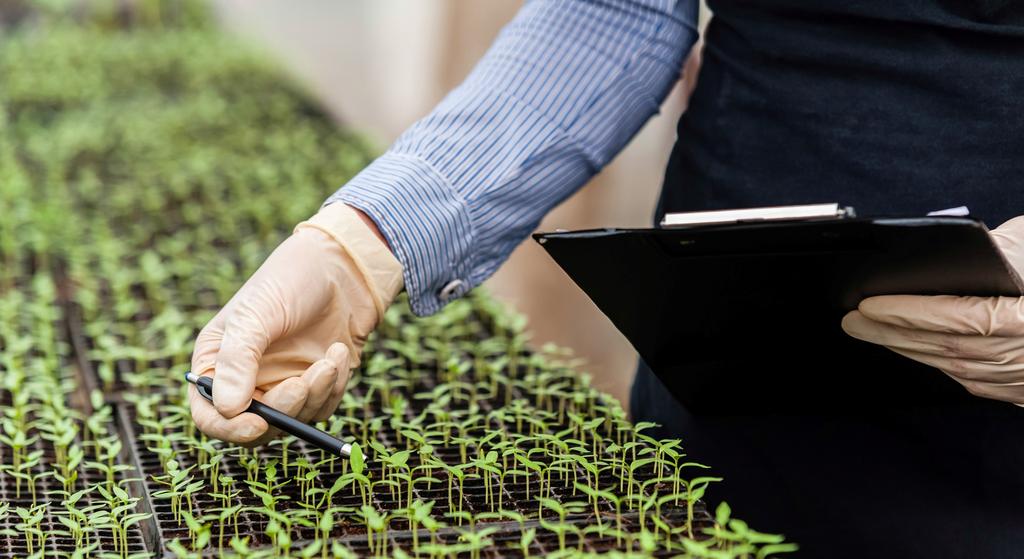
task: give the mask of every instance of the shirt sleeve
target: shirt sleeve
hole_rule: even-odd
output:
[[[391,148],[325,202],[341,201],[366,212],[376,223],[404,267],[405,284],[415,314],[434,314],[448,300],[462,295],[489,277],[550,209],[576,191],[613,158],[657,110],[679,76],[685,58],[696,38],[698,0],[531,0],[518,12],[468,77],[429,114],[403,133]]]

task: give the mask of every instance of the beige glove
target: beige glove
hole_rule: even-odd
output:
[[[843,319],[843,329],[853,337],[885,346],[902,355],[942,370],[974,395],[1024,405],[1024,298],[1004,297],[912,296],[894,295],[868,298],[861,302],[857,311],[850,312]],[[1016,217],[991,232],[992,237],[1008,262],[1020,275],[1024,275],[1024,217]]]
[[[214,406],[198,395],[194,386],[190,387],[190,410],[199,429],[210,436],[227,441],[254,445],[263,443],[277,435],[261,417],[244,412],[253,397],[303,421],[324,420],[334,412],[342,397],[352,368],[358,365],[362,346],[402,286],[402,267],[372,228],[363,214],[339,202],[325,207],[308,221],[299,224],[289,238],[285,240],[198,335],[192,359],[192,371],[214,377]]]

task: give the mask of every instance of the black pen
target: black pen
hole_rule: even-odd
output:
[[[312,445],[325,451],[347,458],[351,453],[351,445],[340,440],[323,431],[302,422],[284,413],[253,399],[245,412],[258,415],[267,421],[270,425],[307,442]],[[213,399],[213,379],[190,372],[186,372],[185,377],[186,381],[195,384],[200,395],[212,403]]]

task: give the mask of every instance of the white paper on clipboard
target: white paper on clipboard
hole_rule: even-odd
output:
[[[783,206],[707,211],[667,213],[659,225],[664,228],[683,227],[701,225],[724,224],[750,222],[793,220],[855,217],[855,213],[852,207],[843,207],[838,203]]]

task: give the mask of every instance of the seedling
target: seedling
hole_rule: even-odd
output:
[[[364,474],[365,466],[364,457],[361,448],[358,443],[353,443],[351,450],[351,454],[349,460],[351,472],[341,475],[327,492],[324,497],[318,505],[318,507],[322,508],[328,505],[331,501],[334,495],[346,486],[354,484],[358,486],[363,506],[369,506],[368,491],[371,485],[370,479]]]
[[[379,513],[374,509],[368,505],[364,505],[360,508],[359,515],[365,524],[367,535],[367,542],[371,552],[375,552],[379,555],[383,555],[387,547],[387,516]],[[374,533],[379,533],[379,540],[375,540]]]

